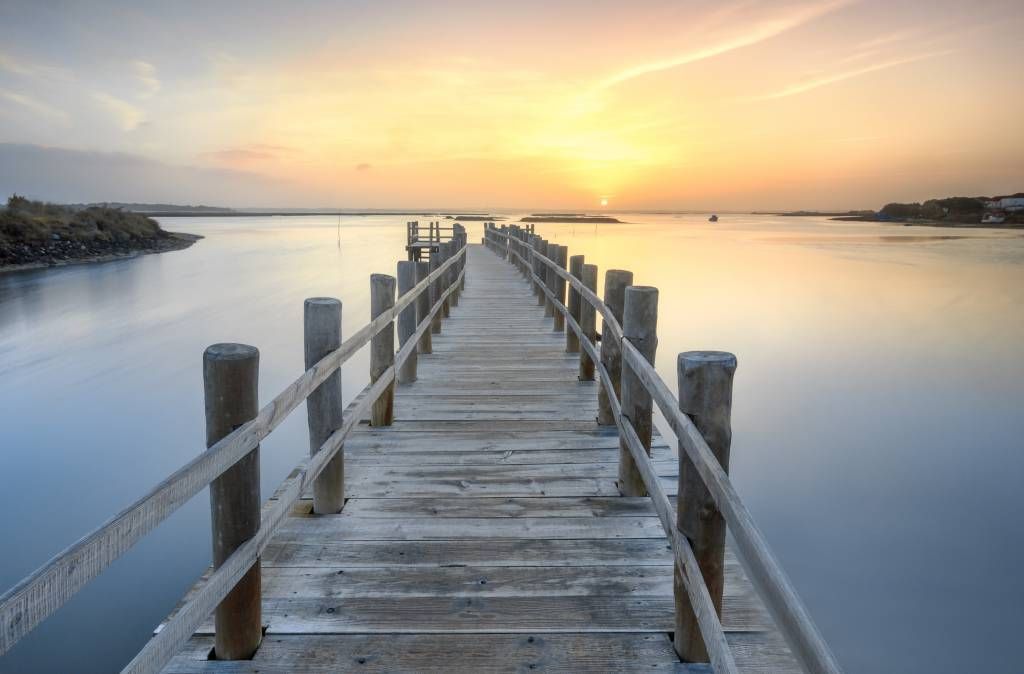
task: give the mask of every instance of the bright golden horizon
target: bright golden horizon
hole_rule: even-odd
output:
[[[469,3],[401,7],[316,5],[302,11],[270,6],[254,11],[222,2],[202,16],[159,7],[124,11],[99,3],[50,11],[34,3],[5,3],[0,15],[0,144],[0,188],[50,199],[169,201],[245,205],[380,207],[443,206],[584,208],[614,200],[614,208],[859,208],[953,194],[987,194],[1024,189],[1024,92],[1016,85],[1023,56],[1024,7],[1012,2],[829,2],[636,3],[593,7],[590,3],[489,5]],[[34,39],[43,25],[52,39]],[[124,178],[103,183],[96,173]]]

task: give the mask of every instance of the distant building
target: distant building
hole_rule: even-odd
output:
[[[999,199],[1000,207],[1002,210],[1010,212],[1020,211],[1024,211],[1024,197],[1018,197],[1002,197]]]

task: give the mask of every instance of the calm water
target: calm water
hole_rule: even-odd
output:
[[[714,226],[697,216],[637,215],[622,225],[539,225],[539,231],[600,267],[632,269],[638,283],[661,288],[658,368],[673,387],[675,353],[701,347],[737,353],[732,472],[739,489],[848,672],[1019,671],[1016,637],[1024,622],[1024,543],[1021,536],[1024,466],[1024,239],[1017,233],[904,227],[753,216],[726,216]],[[302,300],[315,294],[342,297],[344,330],[349,334],[368,320],[368,275],[380,271],[392,273],[404,247],[404,218],[347,218],[338,234],[334,217],[167,219],[164,226],[208,237],[187,251],[111,263],[0,275],[0,507],[5,548],[0,563],[0,585],[9,586],[203,449],[202,348],[215,341],[245,341],[261,348],[261,398],[267,400],[302,371]],[[107,672],[122,666],[209,562],[208,500],[200,494],[0,662],[3,672]],[[262,445],[264,497],[308,450],[301,408]],[[346,397],[352,397],[367,381],[367,357],[363,352],[344,368]]]

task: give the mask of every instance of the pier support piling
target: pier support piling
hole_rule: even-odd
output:
[[[393,320],[371,338],[370,365],[370,378],[373,383],[389,368],[394,364],[394,340],[395,326]],[[395,306],[396,281],[394,277],[382,274],[372,274],[370,282],[371,321]],[[371,414],[371,425],[375,427],[391,425],[393,421],[394,395],[394,383],[392,382],[372,405]]]
[[[556,298],[561,304],[565,305],[566,299],[566,280],[560,276],[552,268],[552,287]],[[568,248],[564,245],[556,245],[554,262],[562,269],[566,269],[567,263]],[[557,332],[561,332],[565,331],[565,317],[563,313],[553,307],[554,323],[553,329]]]
[[[623,314],[623,341],[629,341],[653,367],[655,360],[657,341],[656,337],[658,293],[657,288],[642,286],[626,287]],[[621,363],[621,413],[629,420],[646,451],[650,455],[653,430],[652,417],[652,398],[632,367],[624,359]],[[646,496],[647,492],[625,439],[620,437],[619,479],[618,484],[621,494],[629,496]]]
[[[415,302],[416,312],[416,322],[418,326],[428,315],[432,305],[430,288],[428,287],[425,291],[420,293]],[[426,329],[422,334],[419,341],[417,349],[420,354],[428,354],[432,353],[432,329]],[[429,263],[424,261],[416,261],[416,285],[426,279],[430,272]]]
[[[571,317],[578,323],[580,323],[581,315],[580,311],[581,295],[571,284],[568,288],[567,308]],[[569,270],[571,275],[578,280],[582,280],[582,269],[585,259],[583,255],[575,255],[569,258]],[[566,353],[580,353],[580,348],[579,335],[573,330],[570,329],[566,331]]]
[[[633,284],[633,272],[613,269],[606,272],[605,276],[603,301],[618,323],[622,325],[625,289]],[[608,372],[615,387],[620,386],[621,370],[621,356],[620,345],[607,327],[603,325],[602,329],[600,359],[603,365]],[[598,393],[598,424],[608,426],[615,424],[608,396],[614,396],[619,400],[620,390],[607,391],[602,380]]]
[[[596,345],[596,309],[590,302],[584,301],[581,295],[580,300],[580,316],[579,321],[584,339],[588,340],[591,344]],[[585,350],[580,348],[579,379],[583,381],[593,381],[595,377],[595,363]],[[581,279],[585,287],[596,293],[598,272],[596,265],[588,264],[583,264],[581,270]]]
[[[304,362],[307,370],[341,345],[341,332],[342,302],[333,298],[308,298],[304,304]],[[310,455],[315,454],[323,444],[343,423],[342,374],[339,367],[307,398],[307,414],[309,435]],[[317,514],[334,514],[340,512],[344,505],[344,447],[342,446],[313,483],[313,512]]]
[[[709,351],[694,351],[678,354],[677,363],[679,409],[690,417],[723,469],[728,472],[731,441],[731,414],[733,379],[738,362],[732,353]],[[677,506],[677,528],[689,541],[716,611],[721,618],[725,570],[724,563],[726,523],[695,466],[680,445]],[[677,567],[674,588],[676,612],[674,646],[681,659],[690,662],[707,662],[707,651]]]
[[[204,351],[203,364],[207,448],[211,447],[238,427],[254,418],[258,412],[258,385],[259,351],[253,346],[226,343],[212,345]],[[238,547],[256,534],[260,525],[260,482],[259,449],[258,445],[210,483],[210,492],[213,563],[215,568],[223,564]],[[214,655],[217,660],[239,660],[251,658],[262,640],[260,559],[254,563],[215,609]]]
[[[397,324],[399,347],[404,346],[415,332],[417,323],[416,316],[416,303],[413,302],[399,313]],[[397,288],[399,297],[409,292],[416,284],[416,263],[400,261],[397,266]],[[396,373],[398,383],[407,384],[417,381],[417,352],[414,348]]]

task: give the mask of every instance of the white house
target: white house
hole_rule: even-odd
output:
[[[999,206],[1002,210],[1009,211],[1020,211],[1024,210],[1024,197],[1001,197],[999,200]]]

